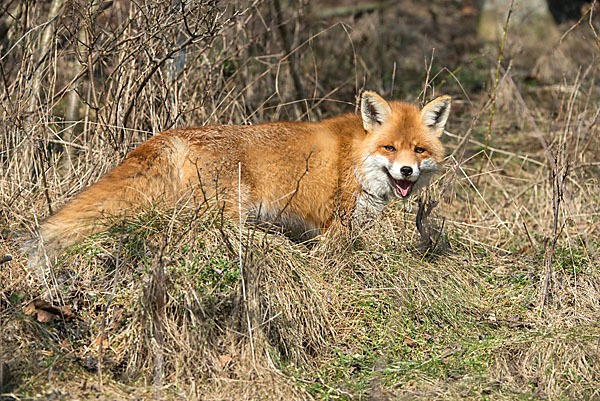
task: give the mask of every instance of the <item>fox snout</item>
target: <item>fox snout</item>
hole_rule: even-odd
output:
[[[406,179],[404,180],[416,181],[419,177],[420,171],[419,167],[417,163],[410,165],[403,163],[394,162],[389,168],[388,171],[392,178],[399,180]]]
[[[413,191],[427,186],[432,176],[439,170],[439,164],[432,159],[426,159],[421,162],[421,164],[392,166],[392,168],[388,170],[388,175],[391,179],[391,185],[394,190],[395,195],[400,198],[404,199],[410,196]]]
[[[408,197],[412,192],[414,184],[419,178],[420,170],[417,164],[411,165],[402,164],[395,162],[388,170],[388,174],[391,179],[392,187],[396,196],[403,199]]]
[[[413,172],[413,168],[409,166],[402,166],[400,169],[402,176],[408,178],[412,176]]]

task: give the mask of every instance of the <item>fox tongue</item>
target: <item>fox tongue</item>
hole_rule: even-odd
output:
[[[412,182],[407,180],[395,180],[396,187],[402,197],[407,197],[410,190],[412,185]]]

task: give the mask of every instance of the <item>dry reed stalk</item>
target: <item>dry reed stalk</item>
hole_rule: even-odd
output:
[[[502,63],[504,55],[504,51],[509,28],[510,18],[514,9],[514,0],[511,1],[506,18],[503,28],[502,39],[498,53],[498,57],[496,65],[496,71],[494,79],[494,83],[490,100],[490,109],[488,123],[485,140],[485,146],[483,151],[483,155],[487,160],[484,161],[489,165],[489,160],[487,156],[488,147],[492,128],[495,111],[497,92],[500,80],[500,72],[502,67]],[[483,169],[484,159],[479,169],[479,174]],[[479,186],[479,176],[474,185]]]

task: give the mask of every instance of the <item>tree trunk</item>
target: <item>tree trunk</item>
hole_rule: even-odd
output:
[[[538,46],[538,42],[551,43],[560,37],[555,21],[549,11],[546,0],[515,0],[511,17],[510,32],[516,34],[525,45],[528,43],[534,46]],[[511,0],[484,0],[481,11],[478,29],[478,36],[485,41],[502,41],[504,24],[511,4]]]
[[[35,64],[37,67],[34,72],[31,82],[31,94],[29,111],[33,113],[36,108],[36,102],[40,94],[40,90],[42,78],[42,71],[45,69],[40,64],[40,63],[44,56],[48,53],[51,39],[54,32],[54,20],[58,13],[58,11],[62,5],[64,0],[53,0],[50,6],[48,17],[48,22],[41,32],[40,36],[40,40],[35,53],[38,56]]]
[[[61,174],[64,178],[69,175],[73,167],[73,159],[75,155],[74,147],[70,145],[75,139],[82,129],[80,121],[80,95],[78,92],[81,87],[81,78],[73,83],[68,95],[68,102],[67,111],[65,117],[67,127],[62,134],[62,138],[64,142],[63,149],[63,154],[61,158]],[[85,30],[82,28],[78,35],[78,43],[77,47],[82,58],[88,52],[83,44],[86,40]],[[77,74],[84,66],[80,60],[80,58],[76,58],[75,63],[75,74]]]

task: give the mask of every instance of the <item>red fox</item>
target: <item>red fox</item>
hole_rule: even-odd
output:
[[[365,90],[360,99],[360,115],[348,114],[318,122],[274,122],[251,126],[209,126],[170,130],[153,137],[131,152],[122,163],[93,185],[83,191],[56,213],[40,224],[38,238],[29,242],[29,252],[38,259],[43,251],[54,253],[101,228],[94,222],[100,218],[130,213],[143,204],[161,201],[173,204],[186,195],[218,196],[225,210],[236,217],[240,209],[247,220],[265,224],[275,223],[291,237],[306,239],[320,235],[338,218],[345,216],[354,221],[364,221],[378,215],[392,198],[406,198],[428,184],[445,155],[440,139],[450,112],[451,97],[443,96],[431,101],[421,110],[413,105],[397,101],[387,102],[375,92]]]

